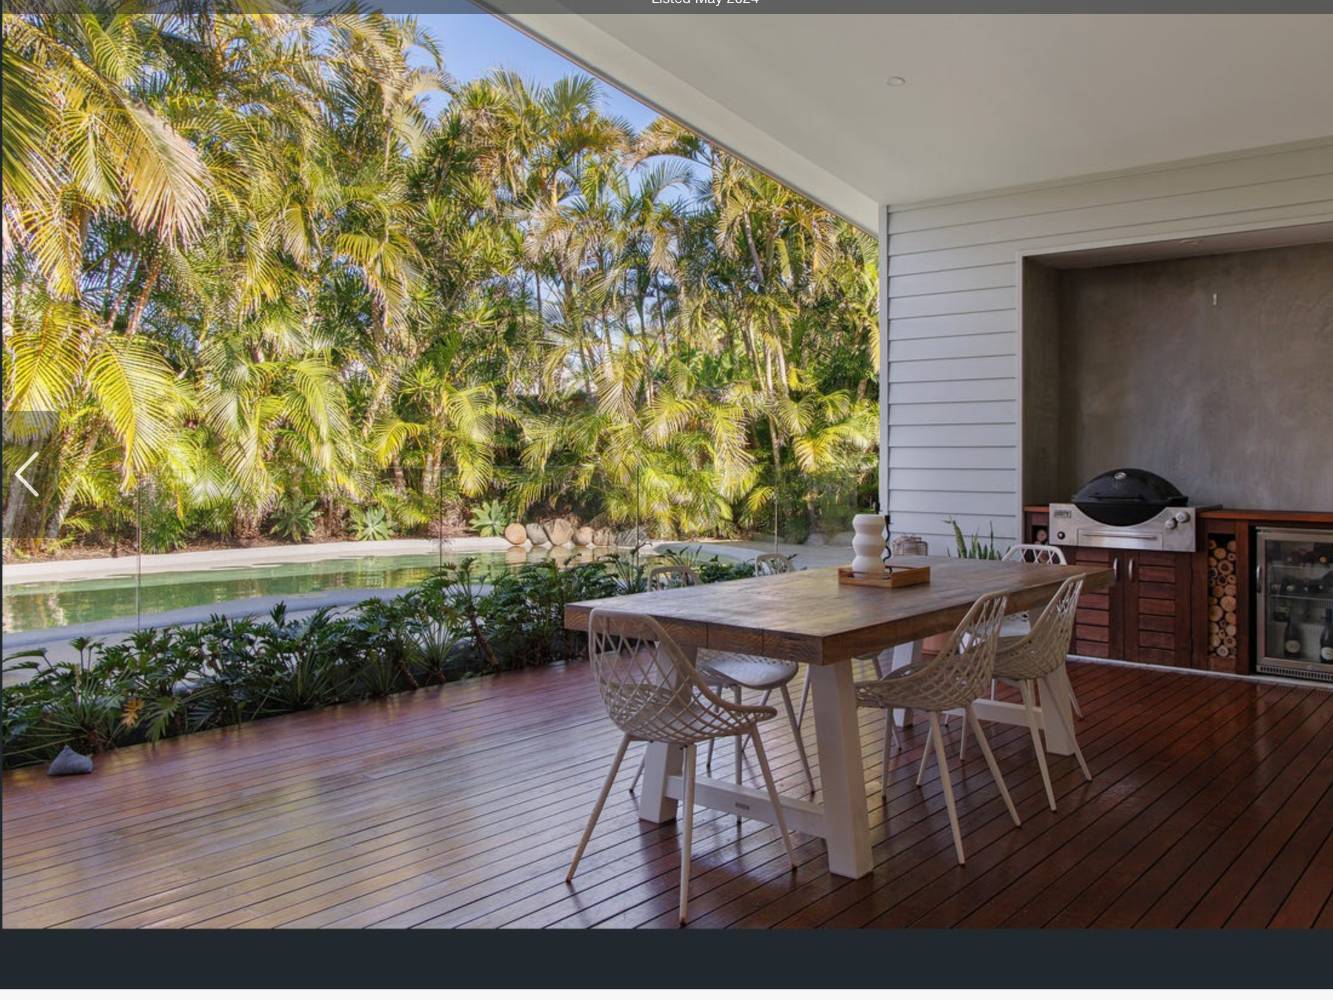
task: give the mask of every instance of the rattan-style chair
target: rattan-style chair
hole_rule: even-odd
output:
[[[798,867],[783,811],[758,730],[758,722],[775,717],[776,709],[728,702],[716,696],[679,647],[652,616],[596,609],[590,613],[588,630],[589,658],[599,691],[611,719],[624,735],[567,873],[566,883],[573,879],[631,741],[664,742],[684,747],[684,812],[679,915],[681,925],[687,921],[697,750],[700,743],[720,737],[747,737],[753,741],[755,753],[792,870]]]
[[[791,700],[788,685],[799,669],[796,662],[757,655],[700,649],[696,657],[696,669],[720,695],[724,689],[730,689],[738,702],[742,701],[742,692],[746,689],[764,693],[760,704],[766,705],[773,691],[778,691],[793,734],[811,795],[815,793],[815,785],[798,718]],[[692,569],[683,565],[671,564],[656,567],[649,573],[648,586],[651,591],[698,584],[699,579]],[[734,766],[736,784],[742,783],[742,768],[745,738],[737,737]],[[706,766],[711,771],[714,743],[710,740]],[[643,763],[631,788],[636,787]]]
[[[783,574],[795,571],[796,567],[793,561],[790,557],[774,552],[758,554],[754,560],[754,573],[755,577]]]
[[[695,585],[701,583],[700,578],[696,571],[687,565],[676,563],[667,563],[650,568],[646,580],[646,590],[655,591]]]
[[[1045,565],[1067,565],[1066,557],[1059,547],[1044,544],[1025,543],[1010,546],[1003,556],[1002,561],[1031,563]],[[1000,632],[1001,643],[1027,635],[1031,629],[1031,612],[1023,611],[1006,616]],[[1084,716],[1065,673],[1065,685],[1073,712],[1080,718]],[[963,760],[965,753],[967,729],[964,725],[960,731],[959,740],[959,760]],[[991,692],[993,698],[996,694],[995,681],[1003,679],[996,676],[992,681]]]
[[[699,575],[690,567],[684,564],[666,563],[649,569],[646,579],[646,590],[655,591],[696,585],[700,583]],[[646,752],[638,766],[631,782],[630,791],[632,795],[642,776],[646,762]],[[709,763],[711,766],[712,745],[710,741],[709,754]]]
[[[1056,811],[1056,803],[1035,710],[1037,682],[1044,678],[1049,684],[1063,689],[1067,696],[1070,692],[1065,662],[1074,627],[1075,615],[1084,577],[1078,576],[1065,581],[1025,636],[1000,640],[993,670],[994,677],[1019,688],[1050,809]],[[1074,735],[1074,720],[1071,711],[1063,719],[1069,731],[1074,753],[1087,781],[1093,778]],[[1056,711],[1055,706],[1043,706],[1046,711]]]
[[[1006,551],[1002,561],[1023,562],[1051,565],[1069,565],[1062,550],[1055,546],[1043,544],[1015,544]],[[1022,612],[1007,617],[1001,632],[1001,640],[1026,634],[1031,628],[1031,612]],[[1081,719],[1083,715],[1066,674],[1066,683],[1069,693],[1070,703],[1074,712]]]
[[[920,786],[929,754],[933,744],[959,865],[966,863],[942,732],[941,713],[962,710],[966,725],[970,725],[996,784],[1016,826],[1022,825],[1005,783],[971,704],[988,691],[1007,597],[997,591],[980,596],[952,634],[944,649],[929,660],[909,665],[880,679],[856,683],[857,706],[891,712],[895,708],[908,708],[929,714],[931,742],[924,748],[916,783]],[[886,732],[882,762],[881,784],[886,800],[892,772],[890,741]]]
[[[737,702],[741,702],[743,688],[763,692],[762,706],[766,704],[773,690],[780,692],[811,793],[815,791],[812,770],[787,686],[799,667],[794,662],[753,655],[700,649],[696,657],[696,668],[720,697],[725,689],[731,690]],[[651,568],[647,578],[647,590],[654,591],[697,585],[701,579],[693,569],[683,564],[665,564]],[[737,736],[734,766],[736,784],[742,783],[745,736]],[[631,794],[637,787],[647,759],[641,760],[630,786]],[[711,771],[714,741],[709,740],[706,768]]]

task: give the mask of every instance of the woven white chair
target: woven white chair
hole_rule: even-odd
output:
[[[589,658],[598,688],[612,722],[622,731],[623,737],[565,878],[568,884],[573,879],[631,741],[664,742],[684,747],[684,825],[682,849],[679,918],[681,925],[687,921],[697,752],[698,744],[719,737],[747,737],[753,740],[754,750],[792,870],[798,867],[783,811],[758,731],[758,722],[775,717],[776,709],[728,702],[716,696],[660,624],[650,616],[598,609],[591,611],[588,628]]]
[[[1015,544],[1008,549],[1003,557],[1003,561],[1022,562],[1051,565],[1068,565],[1067,560],[1062,550],[1056,546],[1041,544]],[[1013,636],[1025,634],[1031,629],[1031,619],[1030,612],[1021,612],[1006,619],[1005,627],[1001,630],[1001,640]],[[1072,689],[1072,685],[1067,684],[1071,707],[1079,719],[1083,718],[1083,714]]]
[[[997,592],[981,595],[951,635],[944,649],[929,660],[912,664],[879,679],[856,683],[857,706],[890,712],[895,708],[909,708],[927,713],[930,721],[930,742],[924,748],[916,784],[921,785],[929,753],[933,744],[959,865],[966,863],[941,727],[941,712],[963,710],[966,725],[970,725],[1001,795],[1016,826],[1022,825],[1005,783],[971,705],[988,691],[1006,600],[1004,593]],[[882,793],[886,798],[892,771],[890,742],[886,733],[882,762]]]
[[[796,566],[790,557],[774,552],[758,554],[754,560],[754,575],[758,577],[788,573],[796,570]]]
[[[1025,712],[1050,809],[1056,812],[1056,803],[1035,711],[1037,682],[1042,679],[1070,694],[1065,663],[1074,627],[1075,615],[1084,577],[1078,576],[1065,581],[1025,636],[1000,640],[993,670],[994,677],[1019,688],[1022,696]],[[1063,720],[1069,731],[1075,755],[1087,781],[1093,778],[1074,735],[1074,720],[1070,711]],[[1043,706],[1048,711],[1055,711],[1054,706]]]
[[[1053,545],[1025,543],[1012,545],[1002,557],[1002,561],[1031,563],[1045,565],[1068,565],[1066,558],[1061,549]],[[1007,616],[1002,626],[1000,636],[1002,644],[1006,639],[1021,637],[1029,633],[1031,626],[1030,612],[1024,611]],[[1081,720],[1083,714],[1066,675],[1066,687],[1073,711]],[[959,737],[959,760],[964,759],[967,729],[962,727]],[[992,680],[992,697],[995,697],[995,680],[1002,679],[997,677]]]
[[[690,567],[684,564],[669,563],[650,568],[646,578],[646,588],[649,592],[697,585],[701,582],[698,574]],[[646,763],[646,753],[634,774],[629,790],[632,795],[642,776]],[[709,754],[709,763],[711,766],[712,745],[710,741]],[[718,688],[719,695],[722,689]]]
[[[655,591],[697,585],[702,581],[694,569],[684,564],[670,563],[651,567],[647,576],[646,587],[647,591]]]
[[[780,693],[811,794],[815,791],[813,775],[797,718],[787,686],[799,668],[795,662],[756,655],[700,649],[696,657],[696,669],[720,695],[724,689],[730,689],[738,702],[742,700],[742,691],[746,689],[763,692],[761,704],[765,704],[774,689]],[[659,590],[694,585],[700,582],[697,574],[687,566],[676,564],[657,566],[649,572],[648,590]],[[734,764],[736,784],[741,784],[745,737],[737,737]],[[711,771],[714,743],[710,740],[706,766]],[[635,788],[643,769],[642,761],[630,789]]]

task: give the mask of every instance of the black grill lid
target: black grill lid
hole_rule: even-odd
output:
[[[1189,499],[1167,480],[1143,469],[1125,468],[1104,473],[1087,482],[1077,491],[1072,499],[1076,507],[1085,514],[1108,525],[1125,526],[1139,523],[1152,517],[1168,506],[1186,506]]]

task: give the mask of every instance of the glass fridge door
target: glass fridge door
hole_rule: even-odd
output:
[[[1258,632],[1259,652],[1257,669],[1261,672],[1333,681],[1333,532],[1259,529],[1256,536],[1260,565],[1258,604],[1260,611]]]

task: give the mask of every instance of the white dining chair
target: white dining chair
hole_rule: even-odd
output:
[[[799,670],[796,662],[757,655],[701,649],[696,654],[696,670],[721,694],[723,689],[730,689],[739,703],[742,699],[742,692],[747,689],[763,693],[763,705],[774,690],[780,694],[811,794],[815,793],[815,784],[800,726],[787,686]],[[690,568],[682,564],[667,564],[651,569],[648,580],[649,591],[696,585],[700,577]],[[742,783],[742,765],[746,739],[742,736],[736,738],[734,767],[736,784]],[[706,768],[711,770],[714,742],[710,740]],[[630,789],[636,788],[643,769],[642,762]]]
[[[646,580],[646,588],[649,592],[697,585],[701,582],[698,574],[690,566],[680,563],[667,563],[649,568]],[[632,795],[642,776],[646,763],[646,751],[632,779],[629,790]],[[709,754],[709,763],[711,766],[712,745],[710,741]]]
[[[1041,544],[1017,544],[1010,547],[1003,557],[1004,561],[1018,561],[1054,565],[1068,565],[1064,552],[1056,546]],[[1031,627],[1030,612],[1023,612],[1006,618],[1006,628],[1002,629],[1001,640],[1011,636],[1025,634]],[[1083,714],[1066,673],[1066,686],[1069,692],[1070,704],[1076,716],[1081,719]]]
[[[1000,639],[993,669],[994,677],[1018,688],[1021,693],[1026,717],[1050,809],[1056,811],[1056,803],[1036,713],[1036,687],[1041,679],[1069,694],[1065,662],[1073,631],[1076,611],[1084,577],[1078,576],[1066,580],[1026,634],[1020,637]],[[1072,712],[1068,712],[1062,720],[1069,731],[1074,753],[1086,780],[1091,781],[1092,775],[1076,739]],[[1055,711],[1055,706],[1043,705],[1045,711]]]
[[[795,871],[797,863],[782,806],[758,730],[758,722],[775,717],[775,708],[728,702],[718,697],[658,622],[649,616],[597,608],[590,612],[588,630],[589,658],[599,691],[611,720],[624,734],[564,880],[571,884],[631,741],[668,743],[684,748],[683,782],[684,788],[679,920],[682,925],[687,922],[692,841],[697,748],[700,743],[722,737],[746,737],[751,740],[790,866]]]
[[[1012,545],[1006,550],[1001,561],[1010,562],[1023,562],[1045,565],[1069,565],[1062,549],[1048,544],[1021,543]],[[1031,629],[1031,612],[1023,611],[1007,616],[1001,628],[1001,641],[1026,635]],[[1081,719],[1083,715],[1066,672],[1065,678],[1070,704],[1075,715]],[[959,736],[959,759],[964,760],[966,743],[967,727],[962,727]],[[995,698],[997,677],[992,680],[991,696]]]
[[[920,786],[933,745],[958,861],[966,863],[942,732],[941,713],[959,711],[972,729],[1000,794],[1016,826],[1022,825],[1006,785],[973,708],[973,703],[988,691],[1006,602],[1006,594],[995,592],[981,595],[952,633],[944,649],[930,659],[908,665],[881,678],[855,684],[857,706],[889,712],[898,707],[927,713],[930,724],[929,742],[924,746],[916,783]],[[887,733],[882,754],[881,793],[887,801],[893,758]]]
[[[754,576],[759,577],[789,573],[795,571],[796,567],[791,557],[774,552],[766,552],[756,556],[754,560]]]

